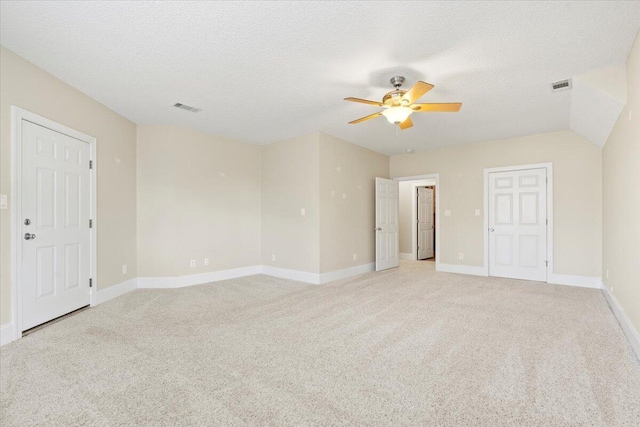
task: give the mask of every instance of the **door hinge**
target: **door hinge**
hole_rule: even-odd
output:
[[[92,285],[92,278],[90,278],[89,281],[89,286],[91,289]]]
[[[548,261],[545,261],[545,266],[549,267],[548,266]]]
[[[91,159],[89,162],[89,169],[92,169],[93,167],[93,162]]]
[[[92,219],[90,219],[89,222],[89,228],[92,228]]]
[[[546,225],[548,225],[548,219],[546,219]]]

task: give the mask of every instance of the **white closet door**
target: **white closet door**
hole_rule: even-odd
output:
[[[547,239],[546,192],[546,169],[537,169],[489,173],[489,274],[493,276],[541,281],[547,281],[546,257]]]
[[[22,257],[21,280],[22,330],[26,330],[87,305],[90,301],[89,275],[90,271],[90,236],[89,223],[90,203],[89,144],[27,121],[22,121],[22,192],[21,225]]]
[[[392,180],[381,178],[375,178],[376,190],[375,189],[376,211],[376,271],[379,271],[399,266],[399,231],[398,221],[399,199],[399,182]]]

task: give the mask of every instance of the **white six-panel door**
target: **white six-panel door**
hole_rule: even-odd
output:
[[[90,205],[89,144],[38,125],[22,120],[22,171],[21,212],[20,225],[22,246],[21,251],[21,329],[26,330],[89,304],[90,300],[89,276],[90,272],[90,236],[89,223]]]
[[[546,169],[536,169],[489,173],[489,275],[493,276],[541,281],[547,281],[546,256],[547,241]]]
[[[418,260],[422,260],[434,257],[434,216],[433,189],[422,187],[417,187],[418,207],[418,211],[417,215],[418,219]]]
[[[392,180],[381,178],[375,178],[376,222],[375,232],[376,234],[376,271],[383,270],[399,266],[399,226],[398,221],[399,199],[399,182]]]

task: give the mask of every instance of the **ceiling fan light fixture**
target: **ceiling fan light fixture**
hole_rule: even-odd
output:
[[[395,124],[399,124],[403,122],[411,115],[413,111],[411,108],[403,106],[393,106],[395,107],[390,107],[384,110],[382,113],[387,119],[391,123]]]

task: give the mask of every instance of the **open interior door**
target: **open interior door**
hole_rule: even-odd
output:
[[[376,190],[375,188],[376,211],[375,219],[376,247],[376,271],[379,271],[399,266],[398,250],[399,252],[399,228],[398,221],[399,199],[399,182],[392,180],[381,178],[375,178]]]
[[[417,215],[418,219],[418,254],[417,259],[422,260],[434,257],[434,214],[433,189],[425,187],[417,187],[418,211]]]

